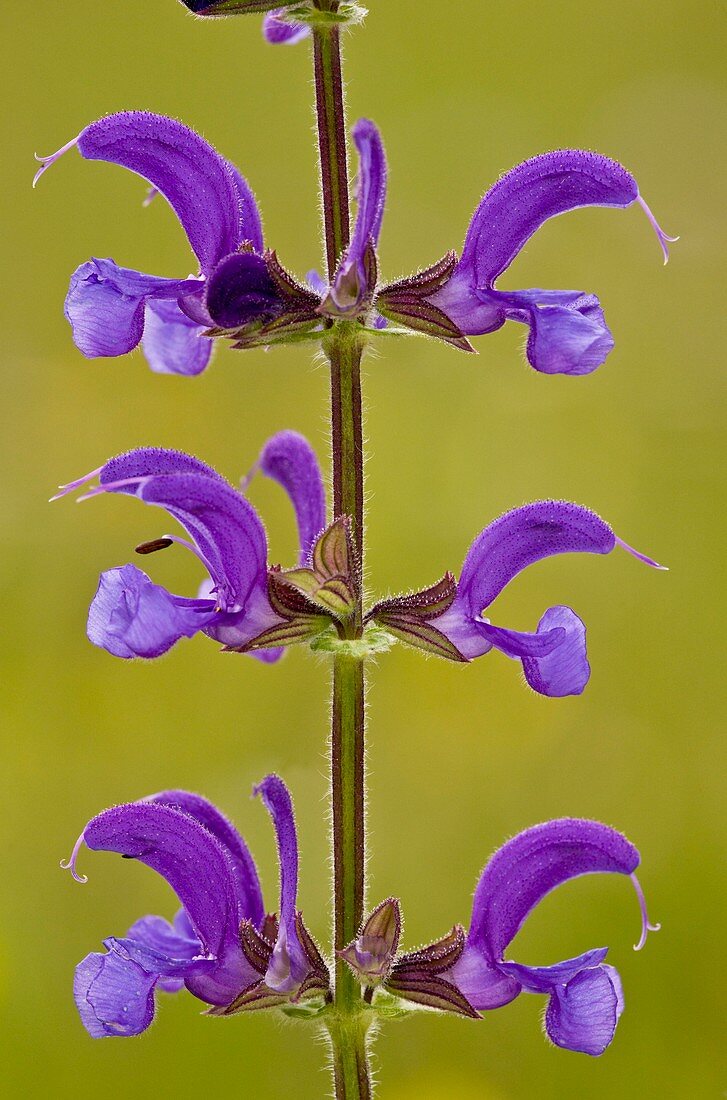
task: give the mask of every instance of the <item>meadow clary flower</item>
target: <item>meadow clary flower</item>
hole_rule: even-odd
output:
[[[83,498],[109,492],[126,494],[162,508],[186,529],[192,541],[170,534],[142,545],[137,551],[145,554],[177,542],[194,552],[209,573],[197,598],[179,597],[156,583],[131,563],[103,572],[89,612],[87,635],[94,644],[121,658],[160,656],[182,638],[202,632],[230,648],[240,647],[284,621],[269,602],[267,544],[264,526],[250,502],[208,465],[182,452],[155,448],[140,448],[110,459],[99,469],[61,488],[60,497],[98,479],[98,485]],[[299,564],[307,562],[312,544],[325,525],[325,492],[316,456],[307,441],[300,434],[286,430],[273,436],[265,445],[254,468],[281,484],[289,496],[296,512],[300,543]],[[277,647],[258,651],[255,655],[268,662],[278,659],[282,651]]]
[[[559,605],[547,609],[534,632],[521,632],[494,625],[482,614],[518,573],[546,557],[569,552],[608,554],[618,545],[655,569],[665,568],[623,542],[601,518],[587,508],[564,501],[537,501],[507,512],[485,528],[472,542],[457,582],[451,574],[428,592],[386,600],[373,607],[367,616],[405,641],[454,660],[472,660],[495,648],[521,662],[527,683],[536,691],[551,698],[582,693],[591,674],[586,652],[586,627],[571,607]],[[430,610],[425,599],[432,592],[437,597]],[[438,645],[444,639],[451,649]]]
[[[498,850],[483,870],[475,892],[471,919],[464,950],[453,967],[441,976],[455,986],[478,1011],[494,1009],[509,1003],[523,991],[548,995],[544,1021],[546,1034],[559,1047],[599,1056],[611,1042],[624,1004],[618,971],[604,962],[609,948],[598,948],[554,965],[534,967],[504,960],[505,952],[531,911],[558,885],[578,876],[599,872],[611,872],[631,876],[642,913],[642,934],[636,949],[642,948],[648,931],[659,928],[648,921],[643,894],[635,873],[641,859],[638,851],[621,833],[594,821],[569,818],[551,821],[523,831]]]
[[[318,296],[298,285],[281,270],[273,254],[265,252],[260,216],[252,190],[238,171],[195,132],[171,118],[144,112],[123,112],[95,121],[52,156],[44,157],[34,181],[65,152],[75,147],[84,159],[111,162],[135,172],[149,182],[153,193],[162,193],[176,213],[199,263],[199,273],[186,279],[167,279],[120,267],[112,259],[91,259],[73,273],[64,308],[76,344],[86,357],[125,355],[140,343],[153,371],[196,376],[208,365],[213,343],[204,333],[256,325],[321,321],[315,312]]]
[[[214,1015],[284,1004],[328,989],[328,973],[297,912],[298,851],[291,796],[281,779],[271,774],[254,789],[262,798],[275,826],[280,872],[280,918],[266,916],[256,865],[241,835],[216,807],[198,795],[174,789],[102,812],[87,824],[66,864],[78,881],[87,881],[75,868],[81,845],[93,850],[111,851],[146,864],[166,879],[183,905],[171,924],[160,916],[146,916],[135,922],[124,936],[105,939],[106,952],[92,952],[75,968],[74,997],[83,1024],[93,1038],[139,1035],[155,1018],[155,991],[176,992],[184,988],[211,1007]]]
[[[625,208],[637,202],[643,208],[656,232],[666,258],[668,237],[660,228],[640,194],[635,178],[615,160],[583,150],[564,149],[537,156],[511,169],[485,195],[472,218],[460,258],[452,252],[434,267],[380,289],[374,301],[378,311],[391,319],[472,350],[466,338],[496,331],[509,319],[528,325],[527,359],[540,373],[588,374],[601,365],[614,345],[597,297],[580,291],[543,290],[499,291],[494,285],[539,227],[553,216],[584,206],[609,206]],[[377,209],[383,212],[386,182],[383,147],[373,122],[368,124],[367,140],[373,155],[360,158],[359,193],[376,193]],[[361,262],[366,241],[356,243],[357,260]],[[376,238],[380,227],[380,212],[376,224]]]

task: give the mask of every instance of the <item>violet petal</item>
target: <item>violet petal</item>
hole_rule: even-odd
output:
[[[581,694],[590,678],[590,667],[586,653],[586,627],[577,614],[568,606],[558,605],[548,609],[539,621],[538,632],[548,632],[554,629],[562,629],[565,635],[559,645],[546,655],[538,657],[525,656],[522,661],[524,674],[529,685],[540,694],[552,697],[561,697]]]
[[[473,542],[464,562],[458,587],[459,595],[467,602],[472,615],[479,615],[514,577],[525,568],[546,557],[567,552],[609,553],[615,546],[615,537],[610,527],[591,510],[565,501],[538,501],[507,512],[484,529]]]
[[[639,851],[620,833],[595,821],[565,818],[548,822],[526,830],[505,844],[490,860],[482,873],[475,894],[467,945],[480,948],[490,960],[499,960],[532,909],[555,887],[570,879],[587,873],[610,872],[630,875],[639,864]]]
[[[140,175],[165,196],[177,215],[199,260],[203,272],[208,273],[221,258],[236,250],[242,241],[255,238],[259,233],[259,216],[249,188],[241,189],[239,174],[200,136],[174,119],[146,112],[133,111],[114,114],[90,124],[78,137],[78,149],[83,157],[117,164]]]
[[[112,259],[93,259],[81,265],[72,275],[64,307],[65,315],[71,326],[75,344],[86,357],[117,356],[127,353],[138,345],[144,332],[145,303],[150,299],[174,299],[200,291],[199,280],[169,280],[118,267]]]
[[[285,430],[275,434],[264,444],[256,467],[266,476],[276,481],[287,492],[295,511],[300,543],[300,565],[307,564],[313,542],[326,525],[326,498],[322,475],[316,454],[306,438],[299,433],[289,430]]]
[[[612,1041],[617,1023],[623,1007],[620,978],[614,968],[607,966],[598,966],[591,969],[584,969],[574,976],[565,986],[556,988],[550,997],[545,1016],[545,1028],[550,1039],[559,1047],[596,1056],[602,1054]]]
[[[200,374],[207,366],[212,355],[213,341],[201,335],[205,329],[190,319],[180,308],[176,301],[151,301],[146,302],[145,321],[141,347],[153,372],[189,376]]]
[[[126,659],[135,657],[154,658],[162,655],[183,637],[191,637],[203,628],[215,614],[215,601],[187,600],[172,594],[162,587],[154,584],[147,575],[131,564],[105,571],[101,575],[97,591],[89,608],[87,634],[90,641],[115,656]]]
[[[93,1038],[134,1036],[141,1033],[152,1024],[155,1012],[154,991],[159,976],[148,972],[131,960],[121,947],[105,953],[90,953],[76,967],[73,987],[74,997],[83,1025]]]
[[[481,287],[491,287],[499,275],[508,267],[527,241],[545,221],[554,216],[584,206],[602,206],[627,207],[637,200],[638,188],[634,177],[615,161],[601,155],[577,149],[563,149],[536,156],[518,165],[503,176],[485,195],[474,214],[468,231],[459,265],[470,273],[472,284]]]
[[[262,893],[258,873],[251,852],[238,830],[211,802],[199,795],[182,790],[167,790],[151,796],[146,801],[173,807],[191,816],[216,837],[225,848],[232,863],[237,885],[239,919],[249,919],[259,930],[265,915]]]
[[[83,838],[88,848],[116,852],[144,863],[162,875],[176,892],[201,943],[204,955],[217,959],[215,970],[206,974],[192,973],[185,981],[194,994],[211,1003],[224,1004],[232,1000],[254,976],[242,953],[239,941],[237,882],[231,859],[222,843],[196,820],[187,814],[168,806],[147,802],[137,802],[112,808],[92,819],[86,827]]]
[[[359,156],[359,171],[357,189],[357,215],[350,243],[337,269],[330,292],[333,302],[343,312],[354,312],[363,305],[367,291],[364,253],[369,245],[377,246],[380,234],[385,204],[387,181],[387,170],[385,154],[380,134],[374,123],[366,119],[360,119],[353,127],[353,136]]]

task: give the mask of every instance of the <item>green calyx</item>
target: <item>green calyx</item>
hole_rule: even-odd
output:
[[[279,14],[281,18],[294,22],[309,24],[313,29],[344,25],[353,25],[362,23],[368,13],[367,9],[358,4],[347,2],[340,3],[335,11],[316,6],[315,0],[295,4]]]
[[[310,647],[314,652],[330,653],[336,656],[348,656],[358,660],[362,660],[380,653],[388,652],[397,641],[389,632],[374,624],[368,624],[360,638],[348,639],[341,638],[335,630],[331,629],[317,635],[310,643]]]

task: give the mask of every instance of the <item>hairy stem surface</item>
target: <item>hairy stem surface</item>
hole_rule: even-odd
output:
[[[334,658],[331,751],[334,887],[334,944],[337,951],[355,938],[363,918],[365,875],[364,764],[364,661],[341,653]],[[323,344],[331,369],[331,425],[334,517],[351,516],[358,575],[357,606],[344,631],[351,638],[359,637],[362,629],[361,573],[364,547],[362,414],[360,368],[363,345],[356,322],[338,321],[330,327]],[[349,241],[349,201],[346,135],[339,29],[334,25],[316,27],[314,34],[314,63],[326,258],[329,280],[333,277],[338,260]],[[334,1006],[327,1026],[331,1042],[336,1100],[366,1100],[372,1095],[365,1038],[370,1014],[362,999],[359,985],[344,962],[336,957]],[[338,4],[329,0],[318,0],[321,8],[335,9]]]

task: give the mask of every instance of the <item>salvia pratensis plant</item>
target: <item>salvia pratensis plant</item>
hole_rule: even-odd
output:
[[[267,42],[290,45],[309,39],[313,53],[326,270],[296,277],[266,242],[254,191],[235,166],[180,121],[147,112],[123,112],[99,119],[41,163],[36,179],[67,150],[137,173],[173,207],[196,257],[197,273],[177,280],[146,274],[107,259],[88,259],[72,274],[64,308],[77,347],[87,357],[122,355],[141,345],[152,371],[192,376],[206,369],[218,339],[239,350],[302,341],[321,348],[331,368],[332,501],[310,442],[291,430],[271,437],[236,488],[205,462],[182,451],[143,447],[109,458],[95,470],[62,487],[57,495],[121,493],[162,509],[186,535],[156,530],[135,551],[142,557],[180,545],[198,558],[203,576],[197,593],[177,596],[130,563],[103,571],[88,614],[88,639],[117,658],[158,658],[181,640],[202,632],[225,650],[274,664],[293,643],[327,655],[333,666],[330,754],[333,876],[333,950],[329,955],[314,942],[297,907],[298,848],[291,796],[280,777],[269,775],[255,788],[274,822],[279,857],[280,893],[277,912],[268,911],[252,855],[237,829],[205,798],[182,790],[166,791],[101,813],[86,825],[67,864],[75,879],[82,848],[110,851],[139,860],[166,878],[182,905],[173,920],[147,915],[77,965],[73,992],[82,1023],[92,1037],[139,1035],[152,1023],[158,992],[190,991],[214,1017],[267,1009],[315,1023],[328,1036],[336,1097],[351,1099],[371,1096],[370,1041],[381,1022],[425,1008],[475,1019],[527,992],[545,996],[545,1031],[555,1045],[597,1056],[611,1043],[624,1002],[621,984],[602,947],[550,966],[527,966],[505,957],[526,917],[550,891],[569,879],[596,872],[624,874],[633,881],[641,915],[640,949],[651,925],[638,879],[639,852],[621,833],[597,822],[569,817],[533,826],[511,839],[489,859],[477,883],[468,930],[460,923],[424,947],[402,949],[402,902],[392,896],[366,912],[364,699],[366,662],[398,641],[463,665],[495,649],[520,662],[529,687],[549,698],[580,694],[589,680],[585,624],[567,604],[547,608],[531,633],[496,625],[487,617],[500,592],[523,570],[545,557],[566,553],[608,554],[619,546],[650,567],[663,568],[619,538],[609,524],[582,505],[558,500],[535,501],[491,520],[473,540],[458,574],[444,561],[442,577],[423,590],[370,602],[363,583],[364,507],[361,361],[370,342],[417,334],[472,353],[472,340],[513,321],[527,327],[527,362],[543,374],[587,375],[603,363],[614,343],[597,296],[574,290],[498,290],[497,280],[545,220],[582,206],[643,207],[667,259],[667,241],[628,170],[607,157],[573,148],[543,153],[515,167],[486,192],[472,217],[462,249],[388,284],[380,275],[379,243],[385,212],[387,163],[376,124],[363,118],[352,129],[358,165],[353,219],[341,60],[341,34],[367,14],[359,5],[330,0],[277,4],[259,0],[182,0],[198,18],[261,13]],[[270,562],[264,525],[245,493],[257,474],[277,481],[291,501],[299,539],[284,566]]]

